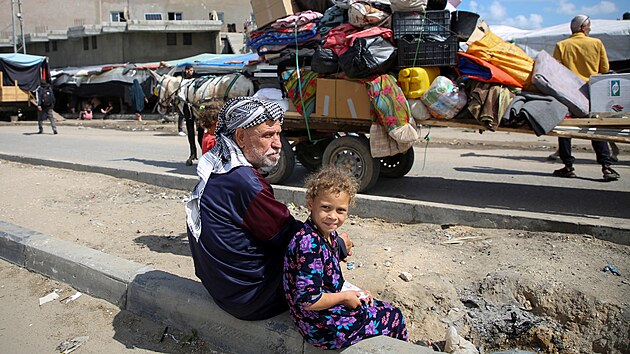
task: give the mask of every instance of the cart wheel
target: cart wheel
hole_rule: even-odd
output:
[[[380,158],[380,177],[393,178],[399,178],[405,176],[411,169],[415,161],[415,157],[413,147],[406,151],[408,152],[397,154],[393,156],[386,157]]]
[[[378,181],[380,166],[378,159],[372,158],[370,151],[368,139],[354,136],[345,136],[333,140],[325,149],[323,157],[323,164],[327,165],[331,164],[340,168],[348,170],[359,182],[359,191],[362,192],[372,188]]]
[[[295,153],[297,159],[305,168],[311,172],[319,169],[322,165],[322,159],[326,146],[334,139],[328,138],[313,142],[302,142],[296,145]]]
[[[269,183],[274,184],[281,183],[291,176],[294,170],[295,164],[295,156],[292,148],[290,144],[284,135],[281,135],[281,140],[282,146],[280,156],[280,158],[278,162],[265,177]]]

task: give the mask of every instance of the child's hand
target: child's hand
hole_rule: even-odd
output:
[[[352,256],[352,249],[354,246],[354,244],[350,239],[347,233],[345,232],[343,232],[339,234],[339,237],[344,241],[348,254],[348,256]]]
[[[361,305],[361,302],[360,298],[363,294],[363,293],[359,291],[349,290],[348,291],[344,291],[343,294],[345,295],[342,304],[347,307],[351,309],[354,309]]]
[[[368,305],[373,306],[373,297],[370,291],[366,290],[363,290],[359,293],[363,294],[358,298],[362,301],[366,302]]]

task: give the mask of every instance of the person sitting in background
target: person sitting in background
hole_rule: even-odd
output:
[[[86,105],[85,103],[83,109],[80,113],[79,118],[82,120],[92,120],[93,116],[92,110],[90,104],[86,103]]]
[[[111,114],[111,113],[114,108],[112,101],[110,101],[112,100],[108,101],[107,105],[106,105],[100,109],[100,112],[104,114],[103,119],[109,118],[108,117],[108,115]]]

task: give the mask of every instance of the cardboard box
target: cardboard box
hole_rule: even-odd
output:
[[[288,15],[294,14],[294,9],[292,0],[250,0],[255,20],[258,28],[261,28],[270,23],[271,23],[280,18],[286,17]]]
[[[338,118],[371,120],[370,111],[370,99],[364,84],[354,81],[339,79],[325,79],[319,78],[317,82],[316,111],[316,115],[320,116]]]
[[[597,75],[591,76],[589,83],[591,112],[630,112],[630,73],[624,74],[613,74]]]

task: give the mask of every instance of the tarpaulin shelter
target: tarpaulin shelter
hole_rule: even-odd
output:
[[[552,54],[556,43],[567,38],[571,35],[570,24],[566,23],[550,27],[533,30],[526,30],[518,29],[513,27],[500,25],[492,26],[492,32],[499,36],[504,40],[513,42],[524,50],[530,57],[535,57],[537,53],[543,50]],[[605,20],[591,19],[591,31],[589,36],[600,39],[604,44],[610,62],[625,61],[630,60],[630,21],[626,20]]]
[[[37,89],[41,78],[47,79],[50,78],[47,57],[16,53],[9,54],[0,54],[0,70],[3,74],[3,85],[8,86],[13,86],[16,80],[20,89],[27,91],[33,91]]]

